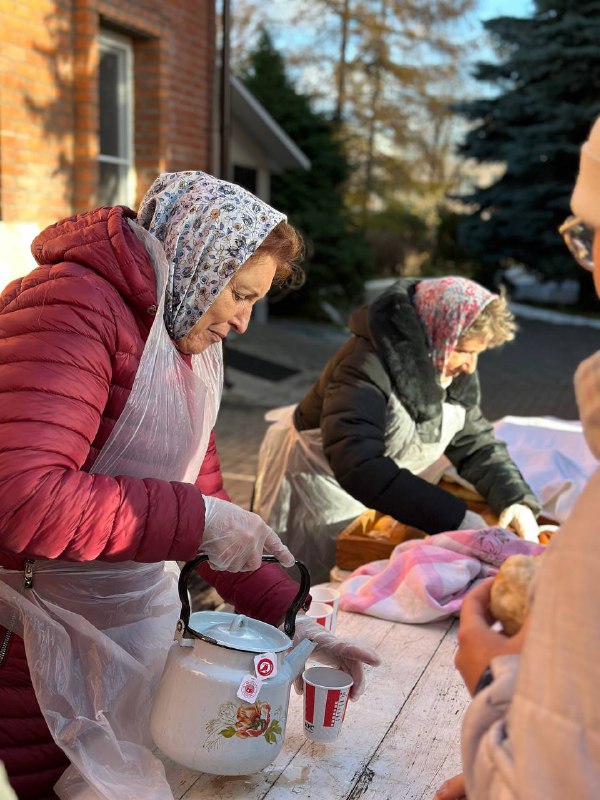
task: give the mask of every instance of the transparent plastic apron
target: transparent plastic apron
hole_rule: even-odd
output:
[[[173,561],[148,564],[132,562],[110,563],[98,561],[80,563],[55,560],[28,561],[24,572],[0,569],[0,623],[24,638],[32,683],[52,736],[73,762],[54,788],[61,799],[172,800],[161,761],[153,754],[148,722],[154,690],[161,675],[180,607],[177,592],[178,567]],[[192,359],[193,371],[187,366],[170,340],[163,321],[164,297],[168,268],[161,246],[147,232],[130,222],[133,231],[148,250],[156,272],[160,301],[128,401],[90,473],[193,482],[202,464],[220,400],[223,373],[221,345],[215,345]]]
[[[254,510],[277,532],[296,557],[308,566],[313,583],[329,579],[329,571],[335,562],[335,540],[340,531],[365,510],[365,506],[345,491],[337,481],[324,454],[320,429],[298,432],[293,423],[294,405],[268,411],[266,418],[271,424],[260,447],[258,475],[255,490]],[[403,425],[397,425],[399,415],[406,413],[394,394],[389,400],[385,437],[385,455],[393,459],[400,467],[427,478],[427,468],[435,464],[457,432],[464,427],[466,409],[455,404],[443,403],[440,437],[436,442],[423,443],[414,426],[408,437],[397,432]]]

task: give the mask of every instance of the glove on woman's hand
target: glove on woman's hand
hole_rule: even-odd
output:
[[[311,656],[323,664],[337,668],[350,675],[354,681],[350,691],[350,699],[357,700],[364,690],[364,673],[363,664],[377,666],[382,662],[375,651],[366,645],[336,638],[334,634],[327,631],[318,623],[309,617],[299,616],[296,620],[296,629],[294,637],[294,645],[307,638],[314,642],[316,646]],[[294,681],[294,686],[299,695],[304,690],[301,673]]]
[[[506,527],[511,526],[520,538],[533,542],[538,543],[538,534],[539,528],[535,516],[530,508],[521,504],[513,504],[503,510],[499,516],[498,523],[499,527],[508,528]]]
[[[457,530],[479,530],[490,527],[486,521],[478,514],[469,510],[467,510],[463,519]]]
[[[209,496],[204,496],[205,508],[205,527],[199,551],[207,555],[209,565],[216,570],[236,572],[257,570],[261,565],[261,557],[264,552],[275,556],[286,567],[294,566],[294,557],[271,528],[256,514],[249,512],[230,502]]]

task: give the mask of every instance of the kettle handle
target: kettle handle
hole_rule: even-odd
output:
[[[285,614],[284,625],[284,631],[292,640],[295,630],[295,621],[297,613],[304,606],[310,590],[310,575],[306,566],[296,559],[295,566],[300,570],[300,588]],[[183,624],[184,632],[188,631],[188,625],[191,612],[188,591],[188,584],[191,574],[199,564],[208,561],[208,555],[200,555],[186,563],[182,568],[178,583],[178,591],[181,604],[180,620]],[[279,563],[278,559],[272,555],[262,555],[262,562]]]

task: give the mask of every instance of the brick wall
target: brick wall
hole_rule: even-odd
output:
[[[136,202],[140,199],[156,175],[165,170],[210,169],[210,155],[215,19],[214,0],[24,0],[1,0],[0,17],[0,223],[35,223],[39,226],[96,205],[98,178],[98,34],[101,27],[111,28],[130,38],[134,55],[134,145],[136,169]]]
[[[71,213],[73,202],[74,116],[74,97],[72,47],[71,0],[11,0],[0,3],[0,220],[11,222],[18,221],[47,220],[50,215],[61,216]]]

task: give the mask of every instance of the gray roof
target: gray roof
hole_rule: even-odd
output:
[[[269,167],[273,173],[279,173],[288,169],[310,169],[311,163],[307,157],[237,77],[230,75],[232,113],[236,118],[253,137],[259,141],[261,146],[268,155]]]

